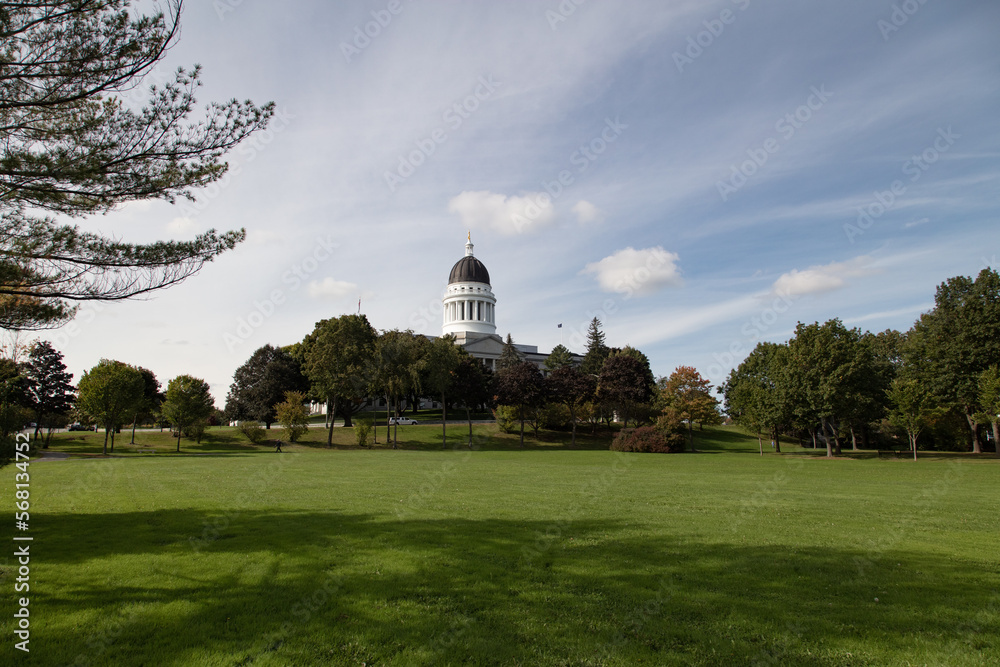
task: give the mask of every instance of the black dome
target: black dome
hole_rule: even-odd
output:
[[[490,279],[489,274],[484,264],[473,256],[466,256],[459,260],[453,267],[449,276],[449,284],[464,282],[476,282],[490,284]]]

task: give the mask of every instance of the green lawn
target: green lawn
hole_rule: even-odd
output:
[[[1000,461],[962,456],[921,460],[819,459],[809,450],[759,457],[756,442],[723,428],[699,433],[700,454],[621,455],[599,449],[596,438],[571,451],[554,433],[520,451],[515,436],[496,437],[486,425],[477,427],[476,448],[440,449],[440,426],[400,427],[401,448],[372,450],[348,449],[348,428],[338,449],[326,450],[322,431],[281,453],[245,445],[229,430],[219,430],[199,447],[184,440],[180,457],[165,434],[143,434],[161,453],[32,463],[31,658],[13,661],[11,613],[3,613],[1,664],[86,665],[1000,665],[1000,523],[995,503]],[[85,454],[93,451],[96,434],[66,434],[52,447]],[[12,591],[15,561],[6,556],[1,585]],[[12,523],[11,493],[2,505]],[[13,466],[0,472],[13,487]]]

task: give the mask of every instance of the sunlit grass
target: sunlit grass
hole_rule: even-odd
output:
[[[975,665],[1000,664],[1000,534],[993,505],[1000,466],[989,458],[917,461],[826,460],[802,453],[757,456],[757,442],[721,428],[699,433],[699,455],[620,455],[601,449],[569,450],[558,434],[519,450],[516,436],[499,436],[483,424],[471,451],[460,438],[441,451],[439,426],[400,427],[401,448],[364,450],[326,450],[323,430],[280,454],[234,440],[203,442],[204,452],[184,440],[178,457],[167,434],[147,434],[162,454],[32,463],[32,664],[151,665],[463,665]],[[86,437],[54,445],[57,449],[90,448]],[[7,559],[2,585],[12,589],[12,560]]]

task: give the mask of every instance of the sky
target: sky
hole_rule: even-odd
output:
[[[206,379],[221,408],[234,371],[260,346],[297,343],[322,319],[360,310],[376,328],[441,334],[440,304],[451,266],[463,256],[467,233],[491,275],[499,334],[546,351],[560,343],[581,353],[591,318],[600,318],[610,346],[633,345],[647,354],[657,377],[689,364],[718,384],[760,341],[785,341],[797,325],[836,318],[864,330],[906,329],[932,305],[937,284],[995,266],[1000,248],[1000,4],[991,0],[687,1],[569,0],[461,2],[439,0],[297,1],[198,0],[185,5],[180,39],[149,80],[164,80],[177,66],[203,65],[199,104],[236,98],[277,104],[270,128],[231,152],[229,173],[190,203],[138,202],[78,224],[132,242],[190,238],[209,229],[247,229],[248,240],[183,283],[142,300],[83,306],[74,323],[39,335],[53,342],[76,377],[105,357],[152,369],[163,384],[181,373]]]

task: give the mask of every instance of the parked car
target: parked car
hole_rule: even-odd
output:
[[[77,423],[69,425],[68,431],[94,431],[94,426],[85,425]]]
[[[398,418],[394,417],[390,417],[389,424],[404,425],[414,425],[418,423],[416,419],[401,417]]]

